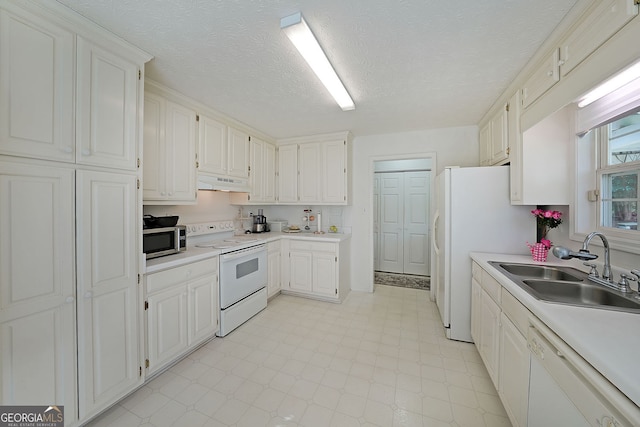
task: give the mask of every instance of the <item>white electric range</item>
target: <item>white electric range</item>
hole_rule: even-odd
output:
[[[235,235],[233,221],[217,221],[213,222],[192,224],[186,224],[188,251],[190,246],[202,249],[209,248],[220,252],[219,271],[220,330],[217,336],[225,336],[266,307],[267,303],[267,250],[264,242],[252,235]]]

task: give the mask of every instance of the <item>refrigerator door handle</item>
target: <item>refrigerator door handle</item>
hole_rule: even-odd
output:
[[[433,223],[432,230],[433,228],[432,237],[432,245],[436,254],[440,256],[440,248],[438,247],[437,240],[437,227],[440,215],[438,210],[434,214]]]

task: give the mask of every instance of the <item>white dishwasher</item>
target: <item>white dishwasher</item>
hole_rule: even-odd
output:
[[[531,361],[528,418],[528,427],[568,426],[573,427],[585,426],[602,427],[631,427],[640,425],[640,409],[552,331],[536,319],[531,319],[528,334],[528,346],[531,352]]]

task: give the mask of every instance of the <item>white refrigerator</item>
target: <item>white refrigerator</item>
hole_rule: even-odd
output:
[[[529,254],[527,242],[534,243],[536,236],[536,220],[531,214],[532,206],[511,206],[510,201],[509,166],[490,167],[448,167],[436,177],[437,208],[433,218],[431,287],[445,328],[447,339],[471,342],[471,265],[470,252],[485,252],[519,254]]]

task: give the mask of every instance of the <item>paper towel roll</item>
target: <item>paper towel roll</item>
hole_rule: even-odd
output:
[[[321,214],[322,213],[318,212],[317,217],[317,230],[319,233],[322,232],[322,227]]]

